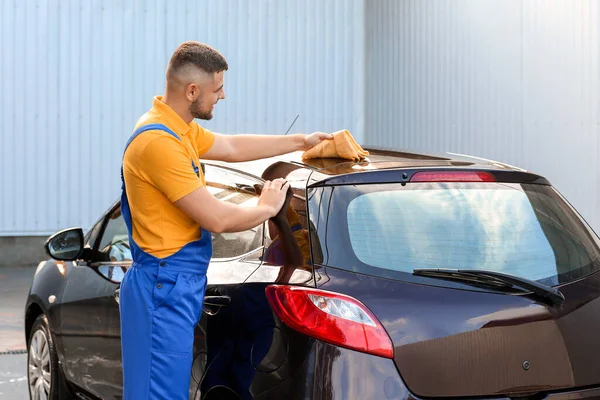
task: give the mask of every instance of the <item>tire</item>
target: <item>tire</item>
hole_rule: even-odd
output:
[[[59,389],[65,385],[64,379],[60,370],[55,346],[53,337],[50,331],[48,321],[46,315],[41,314],[34,322],[30,335],[28,343],[28,355],[27,359],[28,381],[29,394],[31,400],[45,399],[52,400],[59,400]]]
[[[231,389],[225,386],[215,386],[208,391],[205,396],[203,400],[241,400],[241,398]]]

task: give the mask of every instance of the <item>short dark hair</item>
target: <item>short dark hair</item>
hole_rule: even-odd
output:
[[[208,73],[212,73],[224,71],[228,70],[228,65],[226,59],[220,52],[208,45],[199,42],[191,41],[183,43],[176,49],[171,58],[167,70],[167,75],[175,74],[182,68],[188,65],[192,65]]]

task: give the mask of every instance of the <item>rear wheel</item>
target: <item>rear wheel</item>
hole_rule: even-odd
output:
[[[49,329],[47,317],[42,313],[34,323],[29,337],[28,358],[28,382],[30,399],[35,400],[58,400],[59,371],[58,361],[53,339]]]
[[[241,398],[231,389],[227,387],[223,386],[217,386],[210,389],[205,395],[204,400],[241,400]],[[197,397],[201,394],[197,393]]]

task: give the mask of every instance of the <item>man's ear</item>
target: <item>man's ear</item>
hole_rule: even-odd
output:
[[[186,88],[186,96],[189,102],[195,101],[198,98],[200,94],[200,90],[197,84],[193,83],[190,83]]]

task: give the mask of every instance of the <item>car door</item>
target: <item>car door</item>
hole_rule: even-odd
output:
[[[131,262],[127,232],[119,207],[115,205],[107,214],[100,227],[100,232],[90,260],[77,261],[69,271],[69,278],[63,296],[63,305],[61,315],[61,321],[65,359],[65,369],[69,377],[77,384],[91,393],[105,399],[121,399],[122,383],[120,333],[120,320],[118,304],[116,296],[119,284]]]
[[[196,355],[192,376],[194,384],[198,385],[204,376],[202,391],[204,395],[216,387],[219,391],[229,390],[227,384],[229,380],[223,373],[227,375],[234,372],[222,370],[234,368],[231,357],[235,350],[240,315],[239,309],[243,296],[242,289],[244,281],[260,266],[263,253],[264,228],[265,223],[243,232],[213,234],[213,254],[207,275],[208,280],[203,317],[197,329],[195,349]],[[208,190],[217,198],[223,201],[243,207],[255,206],[258,202],[257,186],[263,185],[261,180],[241,172],[213,165],[205,165],[205,173]]]

